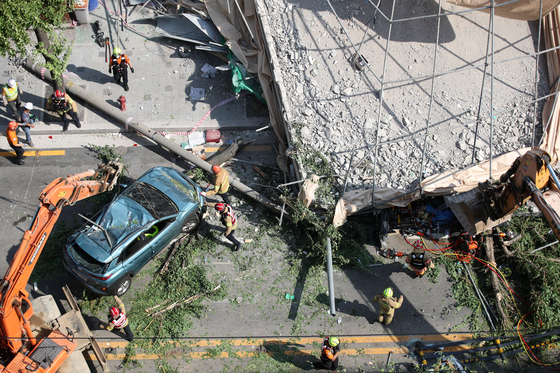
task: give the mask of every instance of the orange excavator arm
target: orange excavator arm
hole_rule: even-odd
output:
[[[39,198],[40,204],[33,219],[29,230],[25,231],[22,241],[0,285],[0,346],[14,355],[23,355],[27,347],[23,342],[27,339],[30,345],[29,351],[38,345],[33,335],[28,321],[33,312],[25,287],[56,221],[58,220],[62,208],[84,199],[112,189],[116,183],[123,167],[121,163],[112,162],[106,165],[100,164],[96,171],[92,170],[55,180],[40,193]],[[61,362],[49,364],[49,369],[39,368],[39,372],[56,371],[65,358]],[[69,345],[60,348],[68,353]]]
[[[479,188],[486,211],[491,220],[495,221],[514,212],[518,208],[531,199],[544,215],[556,236],[560,239],[560,217],[558,213],[560,209],[560,192],[558,188],[559,181],[554,170],[549,163],[551,158],[544,150],[533,148],[515,161],[507,172],[496,182],[492,183],[488,182],[479,184]]]

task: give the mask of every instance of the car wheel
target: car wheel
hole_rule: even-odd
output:
[[[125,276],[115,287],[114,295],[121,296],[123,295],[129,290],[131,286],[132,280],[129,276]]]
[[[199,219],[197,218],[188,218],[183,224],[181,231],[183,233],[189,233],[193,231],[197,226],[199,222]]]

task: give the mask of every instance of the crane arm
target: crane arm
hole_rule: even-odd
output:
[[[81,200],[112,189],[116,183],[123,167],[121,163],[110,163],[105,165],[101,163],[96,171],[91,170],[56,180],[47,186],[39,195],[40,204],[33,219],[29,230],[25,231],[22,241],[0,285],[0,337],[0,342],[13,353],[18,352],[22,346],[21,336],[23,327],[34,345],[34,339],[27,326],[27,320],[33,313],[25,287],[56,221],[58,220],[62,207],[73,204]],[[91,177],[91,180],[83,180]]]

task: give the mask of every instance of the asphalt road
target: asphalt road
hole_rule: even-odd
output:
[[[451,296],[451,282],[443,269],[437,283],[431,283],[427,277],[412,280],[399,263],[385,261],[385,265],[366,271],[343,267],[335,269],[335,292],[337,300],[337,316],[330,316],[323,305],[318,306],[315,300],[325,296],[327,281],[324,273],[303,273],[292,270],[292,263],[306,259],[294,257],[292,249],[299,244],[285,227],[277,231],[265,231],[262,224],[264,220],[263,209],[253,204],[249,205],[237,196],[235,205],[240,221],[238,239],[251,238],[256,242],[247,244],[240,253],[232,253],[228,242],[220,241],[221,249],[204,259],[210,276],[226,279],[228,286],[227,298],[216,301],[205,301],[207,311],[203,317],[194,320],[193,328],[189,332],[193,345],[187,356],[175,359],[169,356],[169,364],[179,372],[208,371],[266,372],[275,367],[282,371],[302,371],[311,369],[311,362],[316,361],[322,334],[339,335],[345,344],[341,360],[347,372],[372,372],[384,367],[391,351],[394,371],[409,371],[418,362],[408,351],[418,339],[429,343],[469,338],[465,321],[470,311],[457,305]],[[95,152],[81,148],[58,149],[51,155],[28,157],[24,166],[13,165],[12,158],[0,157],[0,170],[3,179],[0,202],[3,239],[0,243],[0,270],[5,272],[38,205],[37,196],[50,182],[59,177],[95,168],[99,161]],[[182,159],[172,159],[168,153],[156,146],[130,146],[123,149],[123,162],[126,166],[125,175],[136,178],[153,166],[175,167],[183,171],[187,165]],[[370,300],[387,286],[393,286],[397,295],[404,294],[405,302],[390,327],[374,322],[378,308]],[[125,342],[118,337],[101,329],[93,332],[108,353],[109,365],[113,371],[121,371]],[[235,158],[274,166],[276,156],[271,143],[261,138],[256,150],[242,152]],[[138,364],[130,366],[124,371],[156,372],[161,361],[159,356],[137,352]],[[262,182],[248,163],[236,162],[235,168],[243,182],[257,188]],[[85,213],[82,203],[63,209],[59,222],[79,222],[78,212]],[[63,299],[59,289],[50,283],[37,283],[40,292],[55,294],[55,299]],[[401,237],[392,236],[387,245],[406,252],[407,247]],[[81,287],[66,274],[57,280],[68,281],[75,295],[81,295]],[[232,138],[241,136],[248,141],[251,135],[227,134]],[[286,300],[284,294],[296,294],[296,300]],[[375,248],[368,245],[366,249],[375,256]],[[133,293],[128,297],[127,302],[133,302]],[[293,335],[304,336],[299,340],[294,340]],[[501,371],[498,367],[492,366],[493,371]]]

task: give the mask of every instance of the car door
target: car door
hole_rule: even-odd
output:
[[[158,225],[161,228],[158,234],[153,238],[153,242],[151,244],[152,253],[152,257],[154,257],[164,248],[176,237],[179,235],[181,226],[177,220],[177,216],[172,216],[174,217],[169,217],[160,221]]]
[[[121,260],[124,273],[137,273],[152,257],[151,245],[149,245],[150,241],[142,232],[136,238],[131,241],[123,251],[121,255]]]

